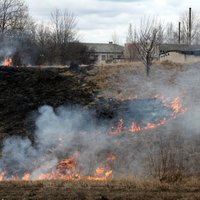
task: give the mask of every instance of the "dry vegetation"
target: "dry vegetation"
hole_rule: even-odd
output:
[[[98,87],[100,92],[98,96],[102,97],[119,99],[121,100],[130,98],[147,96],[152,96],[157,95],[157,91],[153,91],[153,88],[150,88],[150,86],[147,86],[147,82],[151,82],[152,85],[158,85],[161,83],[166,85],[170,85],[174,84],[174,79],[175,81],[177,74],[181,71],[183,71],[187,68],[181,63],[177,63],[170,61],[165,61],[161,62],[155,62],[151,68],[150,78],[146,77],[145,67],[139,62],[137,62],[129,63],[131,62],[114,64],[101,65],[96,67],[90,72],[89,80],[95,83]],[[166,73],[165,76],[161,74],[162,72]]]
[[[160,199],[171,200],[177,199],[184,200],[196,200],[200,199],[200,184],[199,180],[193,179],[179,183],[174,184],[160,183],[159,181],[153,180],[144,181],[132,179],[122,179],[124,180],[102,181],[103,182],[95,181],[47,181],[25,182],[8,182],[0,183],[0,198],[6,200],[33,199],[31,200],[47,199],[52,200],[67,199],[74,200],[72,199],[89,200],[111,200],[124,199],[137,200],[141,199],[146,200],[162,200]]]
[[[108,200],[115,199],[127,199],[162,200],[160,199],[169,200],[179,199],[184,200],[196,200],[200,199],[200,182],[198,178],[179,178],[171,182],[166,180],[162,181],[163,176],[155,179],[139,180],[134,178],[108,181],[61,181],[57,180],[53,181],[46,181],[24,182],[17,181],[11,182],[0,182],[0,199],[6,200],[15,199],[53,199],[87,199],[91,200],[96,199]],[[147,79],[145,75],[145,68],[139,63],[123,63],[98,66],[84,75],[84,82],[81,81],[82,78],[76,74],[70,73],[65,70],[57,72],[49,72],[51,76],[46,75],[41,71],[36,72],[33,78],[45,88],[51,87],[43,82],[43,76],[53,81],[52,86],[57,80],[61,85],[67,83],[61,87],[58,94],[59,98],[54,101],[52,95],[47,93],[43,101],[52,102],[53,106],[59,99],[59,102],[55,105],[60,105],[66,101],[68,93],[66,92],[72,83],[73,87],[70,90],[71,94],[70,102],[75,100],[77,96],[72,95],[74,91],[81,91],[79,95],[83,97],[83,103],[86,99],[90,104],[93,99],[91,99],[91,86],[95,85],[98,89],[98,97],[112,98],[121,100],[137,96],[148,96],[155,95],[158,90],[150,86],[162,83],[172,87],[176,85],[176,79],[179,72],[184,71],[187,67],[180,63],[175,63],[167,61],[160,63],[156,62],[152,67],[150,78]],[[162,149],[164,151],[163,156],[168,155],[168,149],[170,142],[166,144]],[[199,163],[197,154],[194,155],[197,156],[195,164],[197,169]],[[169,159],[165,166],[170,167],[171,162]],[[34,106],[41,105],[39,100],[35,102]],[[180,132],[177,127],[171,135],[176,131],[176,134]],[[35,87],[33,87],[36,94],[39,94]],[[27,76],[27,83],[31,82]],[[177,165],[176,160],[174,160],[174,164]],[[152,131],[149,133],[152,134],[156,132]],[[50,89],[55,90],[55,86]],[[167,131],[164,127],[162,131]],[[163,163],[159,163],[161,168]],[[9,89],[12,90],[12,84]],[[170,172],[174,170],[169,168]],[[174,144],[177,142],[173,139]],[[81,94],[85,94],[85,98]],[[128,141],[133,142],[134,139]],[[176,153],[178,149],[174,149]],[[163,70],[165,76],[163,76]],[[23,73],[19,71],[18,73]]]

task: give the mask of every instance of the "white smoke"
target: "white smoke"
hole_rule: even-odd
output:
[[[12,137],[5,140],[3,146],[2,157],[0,161],[0,171],[5,171],[11,175],[17,174],[21,176],[26,172],[31,172],[31,179],[36,179],[40,175],[49,171],[50,169],[55,168],[60,160],[72,155],[74,151],[78,151],[80,147],[85,150],[79,153],[81,154],[80,159],[87,160],[89,159],[88,155],[105,148],[107,144],[105,136],[101,135],[96,136],[96,133],[101,129],[97,127],[91,113],[79,108],[69,108],[60,107],[55,112],[51,106],[44,106],[39,109],[39,115],[36,121],[36,130],[34,136],[34,143],[28,138],[23,139],[19,137]]]

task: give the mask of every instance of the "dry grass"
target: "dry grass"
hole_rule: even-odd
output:
[[[156,92],[153,86],[158,86],[162,84],[166,86],[167,85],[174,85],[177,75],[180,71],[184,71],[186,67],[180,63],[168,62],[170,61],[165,61],[161,63],[156,61],[151,67],[150,78],[147,78],[146,75],[145,68],[142,63],[138,62],[132,62],[113,64],[101,65],[96,67],[90,72],[90,76],[87,79],[95,83],[99,89],[99,95],[100,97],[120,99],[120,100],[134,98],[134,97],[153,96],[157,95],[157,90]]]
[[[158,66],[159,66],[166,69],[174,69],[175,68],[179,70],[180,69],[183,67],[183,63],[175,62],[168,60],[164,60],[166,61],[158,62]]]
[[[191,199],[200,199],[200,181],[196,179],[193,179],[174,184],[161,183],[155,180],[143,180],[143,181],[135,179],[126,179],[122,180],[102,181],[61,181],[57,180],[53,181],[47,181],[25,182],[4,182],[0,183],[0,198],[5,200],[9,199],[17,199],[15,200],[24,199],[57,199],[55,200],[64,199],[86,199],[90,200],[99,199],[105,200],[118,199],[138,199],[148,200],[152,199],[157,200],[163,199],[168,200],[180,199],[184,200]]]
[[[200,179],[193,177],[195,178],[185,179],[180,182],[172,183],[166,183],[151,179],[147,180],[139,180],[134,178],[113,180],[111,181],[63,181],[58,180],[52,181],[46,181],[24,182],[20,181],[10,182],[0,182],[0,200],[21,199],[23,200],[30,199],[34,200],[47,199],[53,200],[66,199],[110,200],[114,199],[147,200],[173,200],[177,199],[186,200],[200,200]],[[110,65],[97,66],[91,71],[87,79],[95,83],[98,87],[101,95],[107,97],[123,99],[135,96],[139,94],[150,95],[155,91],[149,89],[152,85],[148,85],[150,83],[154,84],[155,83],[159,84],[162,80],[162,84],[174,84],[174,80],[176,80],[176,76],[179,71],[184,70],[184,66],[183,65],[170,62],[165,62],[161,63],[156,63],[152,66],[151,83],[149,80],[147,86],[146,84],[145,67],[140,63],[122,63],[114,65],[110,64]],[[164,77],[160,73],[159,69],[164,70],[164,73],[168,73],[168,76]]]

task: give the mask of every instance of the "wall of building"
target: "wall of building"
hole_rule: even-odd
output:
[[[104,64],[110,62],[116,61],[118,59],[123,58],[123,54],[115,53],[117,54],[111,53],[99,53],[97,54],[96,52],[96,56],[98,56],[96,63],[99,64]]]
[[[168,60],[174,62],[182,63],[186,63],[190,64],[191,63],[200,62],[200,56],[189,55],[185,55],[180,53],[173,52],[169,52],[171,53],[164,54],[160,56],[160,60],[161,62],[164,61]]]

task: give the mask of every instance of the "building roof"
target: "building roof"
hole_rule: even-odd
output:
[[[98,53],[123,53],[124,49],[124,47],[116,44],[110,43],[85,43],[85,44],[89,49],[93,50]]]
[[[165,53],[168,52],[172,51],[183,52],[189,52],[200,51],[200,45],[195,45],[179,44],[161,44],[160,47],[160,51]]]

